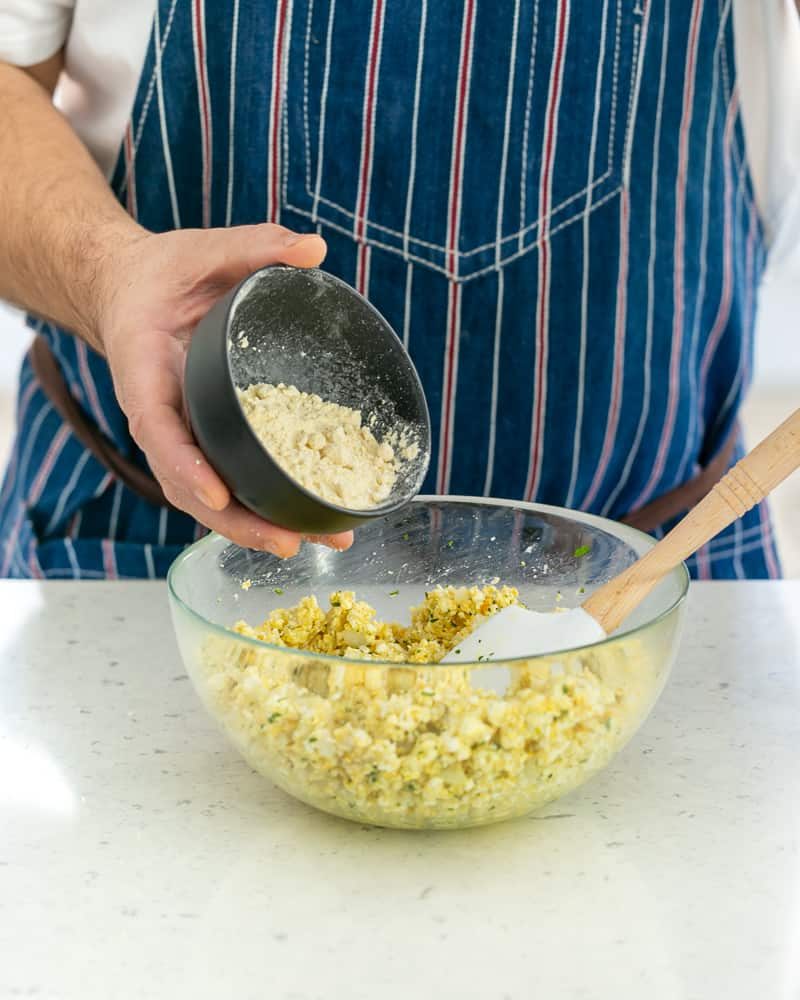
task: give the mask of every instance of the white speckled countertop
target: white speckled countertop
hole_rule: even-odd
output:
[[[250,771],[206,719],[178,660],[162,584],[1,583],[0,604],[0,996],[93,1000],[118,998],[320,1000],[596,998],[626,1000],[796,1000],[800,988],[800,582],[693,585],[683,650],[667,690],[640,734],[604,774],[533,819],[462,833],[410,834],[364,828],[326,817],[293,802]]]

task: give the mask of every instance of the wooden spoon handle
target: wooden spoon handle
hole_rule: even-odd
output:
[[[800,410],[796,410],[790,417],[735,465],[699,503],[661,540],[633,565],[597,590],[584,602],[583,608],[598,621],[610,635],[662,579],[668,573],[731,523],[741,517],[764,498],[791,473],[800,466]]]

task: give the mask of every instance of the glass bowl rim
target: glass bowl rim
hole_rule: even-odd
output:
[[[449,668],[454,664],[430,663],[411,663],[370,659],[347,658],[333,654],[307,651],[279,645],[238,633],[231,628],[212,622],[186,603],[176,591],[174,581],[182,566],[192,554],[224,537],[215,532],[211,532],[183,550],[170,565],[167,576],[167,585],[170,598],[193,619],[206,628],[222,637],[235,639],[261,650],[267,650],[282,655],[305,655],[316,660],[361,668],[374,667],[409,669]],[[540,512],[581,520],[604,530],[621,523],[601,516],[553,505],[493,498],[452,495],[417,495],[410,503],[455,503],[517,509],[533,513]],[[686,599],[689,590],[690,576],[685,562],[681,562],[671,573],[678,573],[683,577],[679,596],[666,608],[653,617],[639,625],[599,641],[559,650],[557,655],[565,655],[584,649],[593,649],[634,636],[651,628],[677,610]],[[545,659],[556,653],[546,653],[487,662],[459,662],[458,667],[483,668]],[[628,525],[621,525],[651,548],[657,543],[651,536]]]

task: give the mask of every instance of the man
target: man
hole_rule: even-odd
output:
[[[735,420],[749,378],[757,284],[766,259],[766,219],[778,217],[794,197],[784,180],[797,152],[796,135],[778,113],[775,81],[791,62],[798,35],[797,13],[788,1],[763,6],[694,0],[446,2],[378,0],[336,5],[336,0],[171,0],[120,6],[104,0],[0,0],[0,218],[0,295],[30,309],[37,338],[21,375],[17,438],[4,484],[0,514],[0,574],[16,576],[158,576],[204,525],[247,545],[291,556],[301,540],[238,506],[198,449],[182,414],[182,371],[190,331],[214,300],[253,269],[278,261],[303,267],[322,263],[366,294],[403,336],[423,380],[433,417],[435,447],[427,490],[542,500],[625,518],[657,534],[702,494],[742,451]],[[778,565],[765,510],[757,508],[697,555],[692,573],[714,577],[778,575]],[[743,110],[754,122],[769,99],[773,131],[744,143]],[[737,91],[734,28],[750,53],[748,94]],[[789,156],[766,158],[759,152],[778,140]],[[55,86],[65,119],[50,102]],[[324,539],[343,548],[350,536]]]

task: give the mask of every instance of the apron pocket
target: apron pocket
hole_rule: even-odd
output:
[[[642,16],[638,0],[612,0],[582,5],[572,0],[518,0],[510,4],[431,2],[296,0],[292,5],[283,124],[282,201],[286,208],[370,244],[431,267],[457,281],[472,279],[531,250],[542,240],[614,196],[621,189]]]

